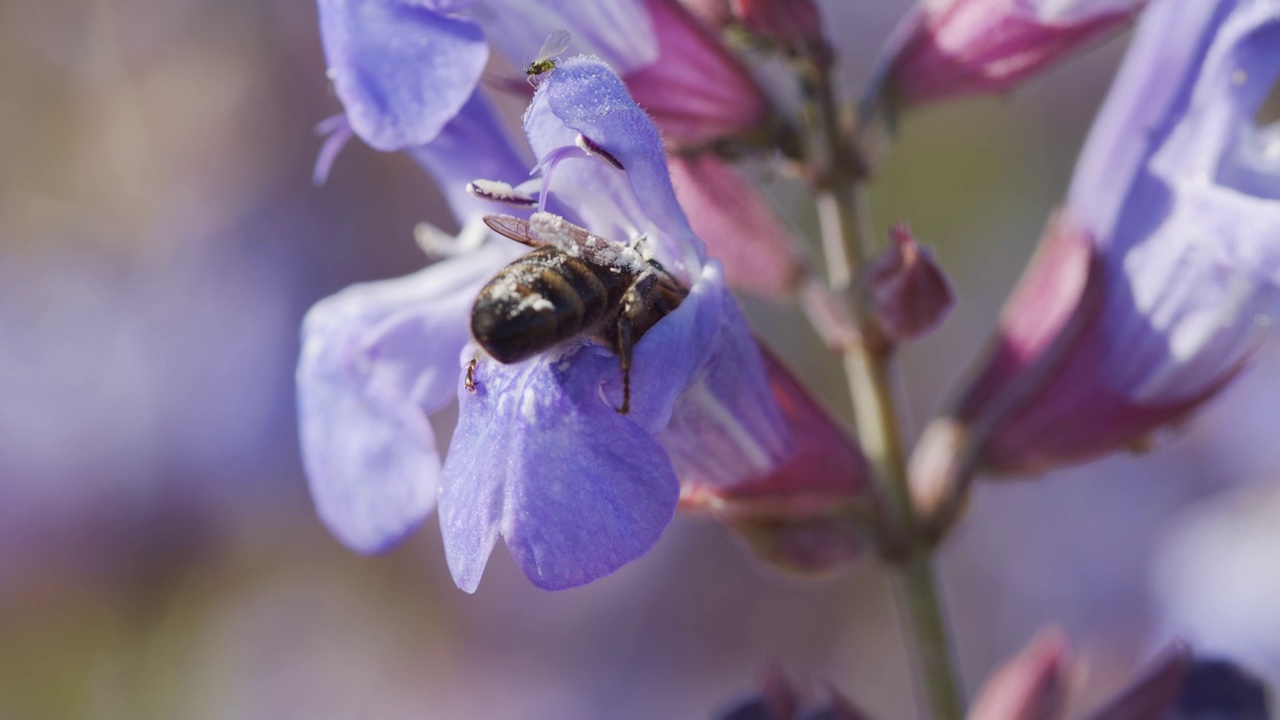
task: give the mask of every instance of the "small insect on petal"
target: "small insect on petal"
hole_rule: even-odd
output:
[[[542,46],[534,60],[529,63],[525,72],[532,84],[535,77],[549,72],[555,68],[555,58],[564,52],[568,47],[571,41],[571,35],[567,30],[557,29],[550,34]]]

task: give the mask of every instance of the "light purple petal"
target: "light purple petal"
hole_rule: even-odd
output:
[[[1092,128],[1076,168],[1067,201],[1073,215],[1097,239],[1109,238],[1122,210],[1135,201],[1129,197],[1131,187],[1153,152],[1164,142],[1191,96],[1188,79],[1201,64],[1215,29],[1229,13],[1233,0],[1214,0],[1202,2],[1156,2],[1146,9],[1125,61]]]
[[[712,261],[705,266],[701,277],[678,308],[648,331],[634,347],[631,376],[631,406],[628,418],[652,434],[658,434],[667,424],[678,398],[693,381],[705,373],[705,367],[723,322],[727,306],[734,305],[724,286],[723,271],[718,262]],[[615,371],[605,375],[605,393],[615,407],[622,403],[621,375]]]
[[[529,162],[520,155],[501,126],[491,106],[478,89],[458,113],[430,143],[410,148],[409,153],[432,175],[459,221],[496,210],[493,203],[473,196],[467,192],[467,184],[476,179],[494,180],[517,184],[526,177]]]
[[[1152,159],[1156,175],[1204,173],[1216,177],[1217,182],[1242,194],[1280,200],[1280,162],[1276,148],[1260,143],[1268,132],[1254,127],[1254,116],[1280,81],[1280,12],[1280,1],[1264,0],[1243,5],[1224,22],[1205,60],[1195,85],[1190,106],[1168,143]]]
[[[471,96],[489,56],[480,26],[468,21],[443,15],[408,0],[318,0],[322,39],[331,79],[353,130],[370,146],[387,152],[425,144],[433,139]]]
[[[664,259],[695,271],[705,257],[705,247],[693,233],[677,200],[667,171],[665,155],[657,129],[642,109],[637,106],[618,77],[597,58],[577,57],[562,61],[539,86],[525,119],[525,129],[536,155],[541,157],[558,147],[575,144],[577,134],[584,135],[619,161],[643,216],[659,231],[658,244],[667,246]],[[557,179],[554,188],[558,194],[575,191],[589,192],[594,189],[582,182],[561,182]],[[572,167],[608,166],[601,162],[565,163],[565,172]],[[576,203],[565,198],[566,204],[585,214],[589,202]],[[592,231],[604,232],[592,225]]]
[[[612,572],[649,551],[673,516],[679,493],[678,482],[665,453],[650,436],[607,403],[599,392],[603,376],[617,371],[616,358],[596,346],[584,344],[565,349],[569,354],[544,354],[520,364],[506,366],[482,359],[475,370],[475,392],[459,387],[460,417],[444,468],[440,512],[447,559],[457,585],[465,591],[474,592],[497,535],[503,535],[517,563],[535,585],[545,589],[562,589],[585,584]]]
[[[723,273],[718,262],[710,261],[703,276],[715,275],[701,283],[709,293],[719,292],[721,298],[714,320],[714,334],[695,376],[676,401],[669,423],[658,437],[681,476],[696,477],[711,486],[725,487],[766,476],[785,461],[792,450],[791,440],[771,389],[758,346],[736,303],[723,286]]]
[[[523,67],[536,57],[546,39],[553,31],[563,29],[571,33],[570,51],[574,54],[582,53],[600,56],[620,73],[626,73],[654,63],[658,58],[658,44],[652,20],[642,0],[515,0],[494,0],[485,11],[475,14],[491,43],[513,63]]]
[[[1135,47],[1130,58],[1167,61],[1148,70],[1180,90],[1179,100],[1156,128],[1127,126],[1135,145],[1154,137],[1142,174],[1138,174],[1109,235],[1101,237],[1116,282],[1107,299],[1107,333],[1115,339],[1106,361],[1109,383],[1131,398],[1148,401],[1176,401],[1199,394],[1235,367],[1254,329],[1254,319],[1275,311],[1280,283],[1280,243],[1273,230],[1280,225],[1280,205],[1273,191],[1280,186],[1280,166],[1268,174],[1264,163],[1241,164],[1240,140],[1249,138],[1254,115],[1280,76],[1280,0],[1242,3],[1215,28],[1196,28],[1204,35],[1201,65],[1185,68],[1185,78],[1163,75],[1171,62],[1165,45],[1172,30]],[[1159,29],[1188,27],[1185,17],[1167,18],[1174,3],[1164,3],[1153,17]],[[1142,116],[1147,106],[1130,109]],[[1112,200],[1104,197],[1104,213]]]
[[[320,517],[337,537],[354,550],[370,553],[389,549],[429,513],[434,505],[440,461],[428,415],[449,402],[458,379],[457,358],[469,335],[467,316],[480,286],[519,250],[513,243],[492,242],[476,253],[442,262],[407,277],[353,286],[314,305],[304,321],[302,350],[297,373],[299,421],[303,461]]]
[[[1173,212],[1146,241],[1122,256],[1127,285],[1112,291],[1105,314],[1108,334],[1124,341],[1112,344],[1105,362],[1109,383],[1136,400],[1175,401],[1199,394],[1232,370],[1256,330],[1255,319],[1275,312],[1280,284],[1280,243],[1275,234],[1280,225],[1280,203],[1247,196],[1191,180],[1180,184],[1173,198]]]

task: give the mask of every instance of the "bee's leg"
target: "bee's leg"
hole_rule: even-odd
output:
[[[623,402],[618,412],[625,415],[629,412],[630,398],[630,379],[634,342],[634,328],[638,320],[643,317],[649,305],[652,291],[658,280],[658,276],[651,272],[645,272],[638,277],[627,290],[623,297],[622,308],[617,322],[615,348],[618,355],[623,382]]]
[[[625,310],[618,319],[617,336],[617,351],[623,383],[623,399],[621,407],[616,410],[620,415],[629,413],[630,395],[630,373],[632,361],[633,340],[632,335],[632,321]]]
[[[468,364],[467,367],[464,380],[464,388],[470,392],[475,392],[476,388],[476,385],[474,377],[474,372],[478,362],[477,358],[472,358]]]

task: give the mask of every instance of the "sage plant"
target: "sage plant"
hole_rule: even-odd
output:
[[[1253,121],[1280,76],[1280,0],[926,0],[908,14],[885,48],[856,106],[841,100],[833,77],[835,28],[810,0],[604,0],[600,2],[319,0],[321,34],[341,114],[325,122],[316,178],[326,177],[342,144],[355,135],[377,150],[408,152],[436,179],[463,229],[458,236],[426,231],[436,262],[406,277],[355,286],[317,304],[307,316],[297,378],[303,456],[320,517],[351,549],[372,554],[396,545],[437,508],[448,562],[457,586],[472,593],[499,537],[535,586],[560,591],[613,573],[655,546],[678,508],[706,514],[735,531],[759,560],[808,576],[842,572],[873,556],[895,570],[908,640],[931,718],[1063,718],[1066,638],[1045,634],[995,675],[969,711],[954,662],[944,600],[933,577],[934,551],[958,522],[973,481],[983,475],[1024,476],[1141,445],[1156,431],[1185,421],[1243,371],[1280,282],[1280,167],[1276,129]],[[955,300],[944,270],[903,224],[880,237],[863,197],[903,113],[960,96],[1004,92],[1136,20],[1138,31],[1082,152],[1066,203],[1050,218],[1038,253],[1009,301],[992,344],[956,401],[911,443],[898,418],[895,351],[943,323]],[[592,325],[517,363],[492,359],[468,334],[480,288],[497,276],[511,299],[511,318],[533,333],[580,318],[600,292],[582,274],[574,232],[608,253],[591,271],[657,277],[679,288],[679,304],[633,337],[629,324],[645,289],[590,316]],[[813,397],[834,395],[795,376],[755,338],[729,289],[795,302],[845,367],[856,428],[846,432]],[[1205,683],[1244,681],[1177,644],[1095,718],[1234,717],[1204,696]],[[793,233],[741,168],[764,166],[807,186],[819,223],[814,239]],[[776,677],[763,692],[720,717],[797,718],[804,701]],[[536,280],[503,268],[528,250],[489,230],[511,222],[555,260]],[[487,94],[525,104],[522,139],[508,137]],[[428,418],[457,401],[457,419],[446,451]],[[824,718],[864,716],[835,689],[816,712]],[[571,49],[561,57],[535,56],[544,37],[567,30]],[[767,91],[748,67],[777,67]]]

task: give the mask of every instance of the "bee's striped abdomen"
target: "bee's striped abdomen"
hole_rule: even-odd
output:
[[[488,353],[500,362],[514,363],[589,331],[608,318],[631,279],[628,274],[604,269],[604,275],[582,260],[568,255],[553,247],[542,247],[509,265],[482,289],[473,308],[471,323],[473,336]]]

